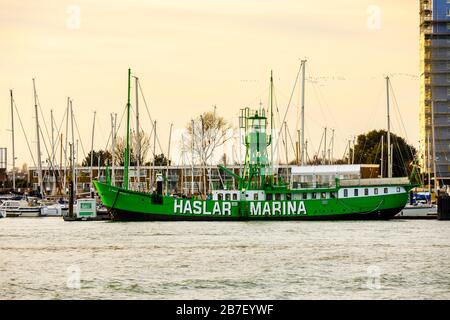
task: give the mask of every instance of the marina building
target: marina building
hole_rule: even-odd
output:
[[[450,184],[450,0],[420,0],[420,81],[421,85],[420,100],[420,156],[423,173],[430,174],[436,185],[441,186]]]

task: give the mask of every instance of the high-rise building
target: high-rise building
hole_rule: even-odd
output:
[[[420,0],[420,75],[421,85],[420,118],[420,151],[422,169],[424,173],[431,172],[431,178],[435,177],[435,182],[442,186],[443,184],[450,185],[450,0]]]

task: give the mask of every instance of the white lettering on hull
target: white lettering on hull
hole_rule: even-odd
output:
[[[232,202],[214,202],[213,209],[212,207],[212,212],[207,209],[207,201],[196,201],[182,200],[174,199],[174,207],[173,212],[176,214],[194,214],[201,215],[199,214],[208,215],[225,215],[232,216]]]
[[[303,201],[297,202],[293,201],[285,202],[279,202],[273,201],[275,202],[250,202],[250,215],[253,216],[262,216],[262,215],[266,216],[287,215],[306,215],[307,211],[305,205]]]
[[[249,202],[250,206],[250,216],[270,216],[293,215],[307,215],[307,211],[303,201],[274,201],[272,202]],[[213,215],[223,215],[232,216],[232,202],[224,202],[214,201],[212,207],[212,211],[208,211],[207,205],[207,201],[193,201],[178,199],[174,199],[174,213],[179,214]]]

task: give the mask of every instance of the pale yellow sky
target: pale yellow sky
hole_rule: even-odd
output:
[[[306,107],[307,137],[310,142],[310,155],[318,147],[323,126],[336,128],[336,156],[341,157],[349,138],[362,132],[386,127],[384,75],[390,74],[409,142],[417,146],[418,137],[419,83],[419,17],[417,0],[324,0],[320,1],[294,0],[143,0],[121,1],[85,0],[74,1],[26,0],[0,0],[0,71],[0,102],[3,110],[0,119],[0,147],[11,147],[9,89],[13,89],[18,108],[35,152],[32,77],[36,78],[39,97],[48,126],[52,107],[59,125],[65,109],[67,96],[72,96],[85,150],[89,149],[93,110],[97,111],[96,149],[105,147],[110,128],[109,112],[122,113],[126,100],[127,67],[131,67],[134,73],[140,77],[151,115],[158,123],[158,131],[164,151],[167,147],[169,123],[173,122],[175,128],[183,128],[192,117],[217,106],[218,112],[236,125],[239,107],[257,107],[260,101],[267,103],[270,69],[274,70],[277,103],[280,113],[284,113],[301,58],[308,58],[308,77]],[[16,118],[16,133],[17,165],[32,162]],[[294,135],[296,111],[300,99],[297,89],[289,117],[290,129]],[[392,108],[394,132],[405,135],[393,104]],[[71,19],[71,6],[78,6],[80,10],[79,29]],[[380,9],[379,30],[373,20],[373,6]],[[149,121],[145,111],[141,109],[143,127],[149,128]]]

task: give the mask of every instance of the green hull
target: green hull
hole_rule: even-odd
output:
[[[340,198],[276,201],[239,201],[197,200],[176,198],[165,196],[158,197],[150,194],[127,190],[122,188],[112,186],[95,181],[94,183],[104,205],[109,209],[113,220],[121,220],[140,221],[144,220],[157,221],[244,221],[255,220],[358,220],[373,219],[390,219],[404,208],[408,200],[408,194],[409,188],[403,187],[402,191],[394,194],[366,196],[350,198]]]

